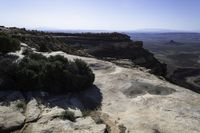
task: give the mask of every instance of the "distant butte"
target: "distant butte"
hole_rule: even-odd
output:
[[[176,46],[183,45],[183,43],[177,42],[173,40],[168,41],[170,42],[164,43],[167,45]]]

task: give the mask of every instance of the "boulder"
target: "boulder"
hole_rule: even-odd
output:
[[[41,115],[39,120],[35,122],[27,124],[20,132],[23,133],[47,133],[45,132],[54,133],[68,132],[79,133],[104,133],[106,126],[103,124],[97,124],[90,118],[92,117],[82,118],[78,118],[77,121],[73,122],[70,122],[72,121],[66,119],[64,120],[59,118],[59,117],[64,110],[58,107],[53,107],[55,108],[45,108]],[[77,116],[81,114],[79,111],[70,109],[71,111],[77,112]]]
[[[40,109],[38,104],[36,100],[37,99],[32,99],[32,100],[28,102],[26,109],[26,113],[25,114],[26,118],[26,122],[31,122],[37,120],[40,114]]]
[[[15,130],[23,126],[25,122],[25,116],[21,113],[17,111],[12,109],[12,108],[4,106],[0,106],[0,131],[10,131]]]

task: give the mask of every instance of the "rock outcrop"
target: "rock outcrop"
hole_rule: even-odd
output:
[[[12,131],[17,129],[23,126],[25,121],[25,117],[22,113],[17,110],[12,109],[14,108],[4,106],[0,106],[0,132],[8,131]]]
[[[89,49],[87,52],[95,57],[115,62],[115,60],[119,60],[123,59],[127,60],[127,59],[131,61],[134,65],[137,65],[141,67],[146,67],[144,68],[150,69],[150,72],[156,75],[163,76],[165,76],[167,71],[166,64],[163,64],[158,61],[154,56],[154,55],[147,50],[142,47],[143,43],[141,42],[140,41],[141,45],[139,46],[138,47],[138,42],[133,42],[125,42],[110,44],[103,44],[100,46],[94,49]]]
[[[36,100],[37,99],[33,99],[27,103],[26,111],[25,116],[26,114],[26,122],[30,122],[34,121],[38,119],[40,114],[40,109],[38,104]]]
[[[62,114],[62,112],[65,110],[57,107],[54,108],[48,109],[47,108],[43,110],[43,112],[40,117],[40,119],[36,122],[31,123],[26,125],[21,131],[23,133],[34,133],[38,132],[39,133],[44,133],[48,132],[55,133],[59,132],[60,133],[70,132],[81,133],[79,132],[88,133],[92,132],[95,133],[104,133],[106,126],[103,124],[96,124],[92,118],[90,117],[82,118],[78,118],[77,117],[76,122],[72,122],[69,120],[63,120],[58,117]]]
[[[24,133],[44,133],[48,132],[55,133],[60,132],[58,133],[67,132],[74,132],[81,133],[79,132],[88,133],[103,133],[106,129],[106,125],[102,123],[101,124],[97,124],[90,116],[83,117],[82,113],[80,110],[76,109],[72,109],[63,107],[58,104],[53,105],[53,106],[47,103],[53,98],[48,98],[44,99],[44,97],[39,97],[41,96],[37,95],[31,99],[28,100],[26,105],[25,106],[21,106],[22,102],[16,101],[15,100],[6,105],[4,100],[1,101],[2,106],[0,106],[0,132],[7,133],[7,132]],[[74,117],[77,119],[74,122],[67,119],[60,118],[65,110],[68,110],[74,113]],[[57,100],[65,102],[69,102],[70,100],[65,97],[55,96]],[[29,92],[33,97],[34,93],[33,91],[33,94]],[[0,92],[1,94],[5,93],[4,92]],[[20,91],[18,94],[21,95]]]
[[[0,92],[0,126],[1,132],[8,131],[13,131],[23,133],[34,133],[57,132],[98,133],[108,131],[114,133],[118,132],[143,133],[200,133],[200,95],[187,89],[174,85],[147,72],[139,68],[126,68],[120,67],[110,62],[89,58],[69,55],[62,52],[55,52],[51,53],[41,53],[46,56],[61,55],[72,60],[76,58],[80,58],[88,63],[94,71],[96,78],[94,87],[79,94],[65,94],[57,96],[45,95],[40,95],[41,93],[30,92],[30,95],[17,92],[8,100],[4,99],[12,92]],[[99,121],[95,120],[92,115],[82,116],[79,110],[76,114],[74,122],[67,119],[62,119],[63,111],[67,110],[68,107],[76,109],[77,108],[83,109],[100,107],[99,111],[101,115],[99,115],[100,119]],[[18,98],[24,100],[28,103],[25,107],[17,102]],[[27,96],[33,96],[30,100]],[[38,112],[35,114],[32,112]]]
[[[178,68],[178,69],[174,71],[174,72],[169,78],[171,81],[172,82],[178,85],[188,88],[193,91],[198,92],[196,93],[200,93],[200,78],[199,73],[200,75],[200,69],[196,68]]]
[[[88,62],[93,69],[96,76],[95,84],[101,91],[103,98],[101,112],[107,114],[111,121],[115,122],[122,130],[126,130],[126,132],[143,133],[153,133],[157,132],[166,133],[172,133],[176,132],[187,133],[196,133],[200,132],[199,123],[200,125],[200,95],[196,93],[181,87],[172,84],[153,75],[143,71],[137,68],[133,69],[130,69],[119,67],[111,63],[90,58],[86,58],[73,56],[65,54],[61,52],[46,54],[47,56],[59,54],[71,59],[76,58],[80,58]]]

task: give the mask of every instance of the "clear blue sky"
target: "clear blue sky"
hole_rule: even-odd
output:
[[[126,30],[149,29],[170,29],[174,30],[195,31],[200,31],[200,0],[0,0],[0,25],[9,26],[23,27],[30,28],[45,27],[59,29],[73,29],[108,30]]]

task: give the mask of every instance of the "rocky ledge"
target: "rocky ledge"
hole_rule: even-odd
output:
[[[70,95],[48,96],[48,93],[40,92],[28,92],[23,94],[19,92],[15,91],[11,91],[7,92],[0,92],[0,100],[1,98],[0,107],[0,132],[5,132],[5,133],[9,132],[20,133],[44,133],[48,132],[53,133],[75,132],[80,133],[80,132],[89,133],[93,132],[94,133],[104,133],[106,129],[106,125],[102,123],[96,123],[94,119],[83,112],[76,108],[71,109],[70,107],[76,107],[81,108],[85,105],[81,103],[80,97]],[[67,111],[72,112],[71,117],[67,117],[65,113]]]
[[[52,53],[41,53],[46,56],[57,55],[57,54],[62,55],[69,59],[80,58],[88,63],[95,73],[96,79],[93,87],[79,94],[70,94],[55,96],[51,96],[44,92],[31,92],[27,93],[13,92],[0,92],[0,126],[1,132],[11,131],[17,133],[33,133],[38,132],[42,133],[51,132],[75,132],[82,133],[86,132],[99,133],[104,132],[121,133],[180,133],[200,133],[200,95],[187,89],[174,85],[164,80],[149,73],[145,69],[135,68],[126,68],[120,67],[112,63],[91,58],[81,57],[69,55],[62,52],[54,52]],[[63,119],[63,111],[67,110],[71,110],[74,114],[75,120]],[[94,113],[89,115],[84,110],[95,109],[99,110]]]

